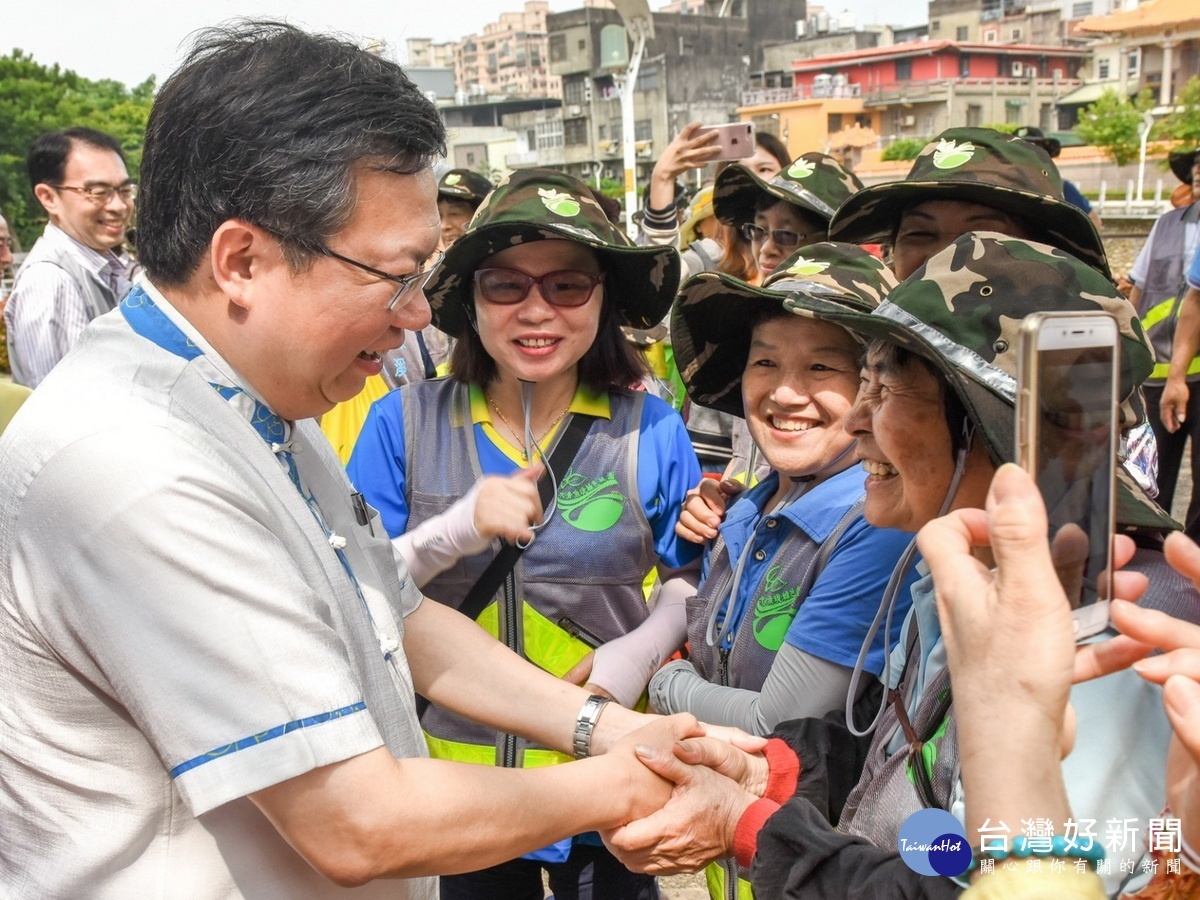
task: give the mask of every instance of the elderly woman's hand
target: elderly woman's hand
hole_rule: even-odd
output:
[[[706,477],[701,479],[698,485],[687,492],[682,510],[675,527],[678,536],[692,543],[701,544],[716,538],[718,529],[725,516],[729,501],[745,489],[743,485],[731,479],[715,479]]]
[[[473,513],[474,526],[480,536],[488,540],[500,537],[511,543],[526,543],[533,538],[532,526],[543,522],[543,510],[536,483],[544,471],[543,464],[537,463],[508,476],[487,476],[480,481]]]

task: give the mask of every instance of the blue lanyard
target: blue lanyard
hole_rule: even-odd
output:
[[[241,411],[254,429],[281,461],[291,480],[325,534],[343,569],[353,585],[362,606],[380,642],[384,658],[391,661],[393,652],[399,647],[398,642],[385,638],[376,626],[358,581],[344,552],[345,539],[333,533],[328,526],[316,500],[303,485],[291,451],[289,426],[280,416],[239,387],[210,381],[209,385],[230,404]],[[149,294],[140,286],[135,286],[120,303],[120,311],[134,332],[174,355],[190,361],[204,355],[203,351],[160,309]]]

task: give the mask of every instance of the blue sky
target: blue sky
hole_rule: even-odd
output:
[[[154,73],[161,80],[177,66],[181,47],[194,30],[240,16],[281,17],[312,29],[336,31],[360,38],[383,39],[393,48],[393,57],[399,60],[407,37],[425,37],[448,41],[478,30],[505,10],[520,9],[521,0],[385,0],[205,0],[201,3],[155,0],[109,0],[101,5],[91,0],[45,0],[39,3],[4,3],[0,15],[0,54],[19,47],[47,65],[57,63],[92,79],[111,78],[134,85]],[[848,9],[857,15],[859,23],[913,24],[926,19],[926,0],[827,0],[827,11],[834,13]],[[579,0],[551,0],[551,10],[560,11],[581,6]],[[651,0],[652,9],[665,4],[662,0]]]

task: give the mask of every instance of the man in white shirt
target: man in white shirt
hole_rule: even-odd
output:
[[[89,128],[78,127],[39,135],[27,155],[27,167],[34,194],[48,214],[50,222],[23,262],[4,313],[14,382],[36,387],[75,343],[90,320],[112,309],[129,289],[125,264],[118,255],[132,211],[136,188],[128,174],[120,144],[113,137]]]
[[[665,748],[696,728],[687,717],[653,718],[609,704],[528,664],[453,609],[422,600],[374,512],[355,492],[312,418],[358,393],[385,353],[430,320],[423,267],[439,237],[432,160],[446,151],[439,112],[394,64],[340,41],[266,22],[203,33],[183,66],[163,85],[150,116],[142,165],[139,253],[146,275],[114,312],[96,321],[0,439],[0,895],[7,897],[316,898],[344,896],[434,899],[437,874],[479,869],[582,831],[611,828],[660,808],[672,787],[640,764],[635,745]],[[590,759],[541,769],[509,769],[428,759],[415,711],[413,691],[488,725]]]

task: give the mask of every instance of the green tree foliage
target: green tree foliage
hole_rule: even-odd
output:
[[[1200,145],[1200,76],[1193,76],[1178,92],[1175,99],[1176,104],[1175,109],[1160,122],[1155,137],[1187,142],[1191,146]]]
[[[925,139],[915,138],[900,138],[883,150],[881,157],[883,161],[906,160],[915,160],[929,141]]]
[[[92,81],[60,67],[40,64],[19,49],[0,57],[0,209],[27,249],[40,232],[45,219],[44,212],[32,194],[25,167],[25,156],[34,139],[42,132],[76,126],[90,127],[112,134],[124,148],[130,174],[136,178],[147,119],[155,90],[154,76],[131,89],[113,80]]]
[[[1101,148],[1119,165],[1125,165],[1138,160],[1140,148],[1138,128],[1144,113],[1153,106],[1153,98],[1148,90],[1144,90],[1134,99],[1123,96],[1113,89],[1106,89],[1097,101],[1082,110],[1075,132],[1088,143]]]

